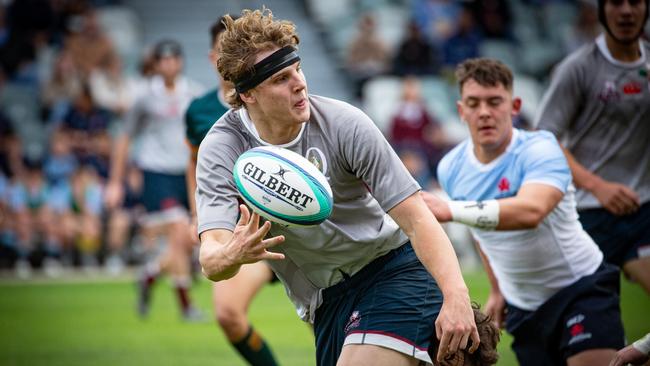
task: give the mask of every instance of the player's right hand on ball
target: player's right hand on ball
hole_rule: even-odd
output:
[[[228,244],[231,247],[229,252],[236,258],[238,263],[244,264],[257,262],[261,260],[279,260],[284,259],[284,254],[271,252],[266,249],[278,245],[284,241],[285,237],[281,235],[265,239],[265,237],[271,228],[271,224],[268,220],[260,226],[260,216],[256,213],[251,213],[245,205],[240,205],[240,218],[233,232],[233,236]]]

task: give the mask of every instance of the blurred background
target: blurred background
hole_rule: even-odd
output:
[[[186,0],[0,0],[0,330],[0,364],[151,364],[241,364],[215,327],[183,328],[172,314],[173,306],[160,299],[160,318],[144,325],[135,318],[130,280],[147,255],[147,235],[139,230],[141,176],[137,166],[130,166],[125,183],[130,195],[123,207],[108,211],[103,205],[103,191],[108,173],[113,140],[143,83],[153,75],[151,49],[158,40],[172,38],[183,44],[185,75],[210,89],[217,85],[217,76],[207,57],[210,49],[209,28],[223,13],[239,14],[242,9],[268,6],[277,18],[294,21],[300,36],[300,56],[311,93],[345,100],[363,109],[384,133],[415,178],[427,189],[436,189],[435,170],[440,157],[468,134],[456,113],[455,102],[459,94],[453,75],[455,65],[467,58],[485,56],[501,59],[515,71],[514,93],[523,99],[523,111],[515,126],[528,129],[556,62],[601,33],[594,0],[325,0]],[[259,308],[271,328],[277,325],[277,353],[289,364],[312,364],[313,342],[308,328],[300,324],[278,285],[264,293]],[[448,224],[447,228],[478,302],[484,301],[488,286],[465,228]],[[637,289],[627,287],[629,309],[650,308],[650,301]],[[195,290],[205,309],[209,309],[209,286],[197,274]],[[633,340],[650,329],[648,317],[630,320]],[[178,341],[172,334],[182,334],[186,342]],[[297,330],[287,333],[287,322]],[[116,356],[124,350],[130,358]],[[53,313],[66,308],[69,314]]]

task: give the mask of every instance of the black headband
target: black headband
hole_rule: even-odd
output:
[[[243,75],[239,80],[235,81],[235,88],[238,93],[243,93],[253,88],[280,70],[300,60],[300,58],[292,46],[285,46],[262,60],[253,66],[253,70]]]

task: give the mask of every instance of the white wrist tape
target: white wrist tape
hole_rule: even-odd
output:
[[[642,353],[646,355],[650,355],[650,333],[644,337],[638,340],[633,343],[633,347]]]
[[[459,222],[471,226],[483,229],[494,229],[498,225],[499,219],[499,203],[495,200],[488,200],[486,201],[450,201],[448,202],[451,212],[453,221]]]

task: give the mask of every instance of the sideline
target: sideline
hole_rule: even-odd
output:
[[[13,270],[4,270],[0,271],[0,286],[11,286],[50,285],[87,284],[112,283],[118,283],[133,282],[136,277],[137,268],[126,268],[123,272],[118,275],[113,275],[109,274],[100,266],[95,269],[88,270],[80,269],[64,269],[61,273],[56,276],[48,276],[36,270],[31,274],[29,278],[18,278]]]

